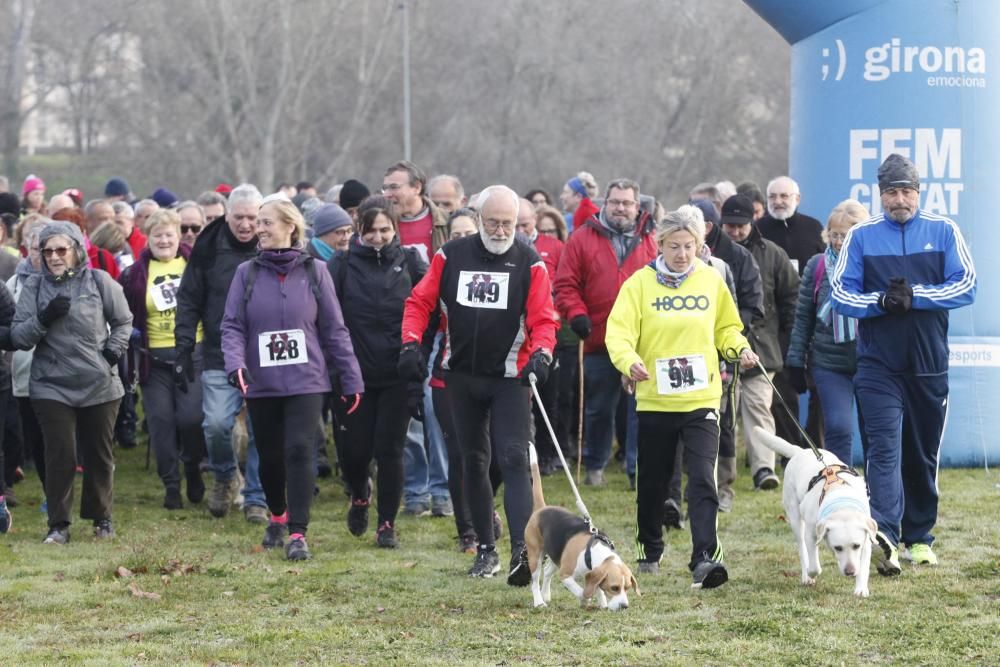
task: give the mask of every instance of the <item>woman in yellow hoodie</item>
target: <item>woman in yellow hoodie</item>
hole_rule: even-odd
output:
[[[693,548],[689,569],[693,572],[693,588],[715,588],[728,580],[716,529],[718,507],[715,474],[719,437],[719,409],[722,387],[719,370],[719,355],[748,369],[756,364],[758,359],[741,333],[742,325],[736,305],[721,275],[701,260],[706,226],[700,209],[684,206],[667,214],[657,227],[658,257],[630,277],[623,285],[608,320],[606,341],[611,360],[636,394],[639,423],[637,481],[637,542],[640,572],[655,574],[663,551],[662,514],[678,446],[683,443],[689,476],[688,499]]]

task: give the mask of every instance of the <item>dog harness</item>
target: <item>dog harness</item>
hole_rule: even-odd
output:
[[[584,554],[584,562],[588,570],[593,570],[592,555],[592,547],[598,542],[605,544],[611,551],[615,551],[615,546],[609,537],[600,531],[592,532],[592,533],[588,541]]]
[[[859,477],[858,473],[851,468],[842,464],[837,464],[824,467],[816,476],[810,480],[806,491],[810,491],[818,482],[823,481],[823,487],[819,499],[819,503],[821,506],[827,491],[836,486],[846,484],[845,480],[840,477],[840,474],[847,473],[855,477]]]

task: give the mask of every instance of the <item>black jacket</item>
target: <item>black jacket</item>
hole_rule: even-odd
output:
[[[794,325],[800,280],[784,250],[772,242],[763,238],[755,227],[742,245],[751,252],[760,270],[765,316],[753,322],[748,338],[764,367],[770,372],[778,372],[783,368],[784,353],[788,346],[792,329]],[[753,374],[759,372],[755,367],[746,373]]]
[[[0,284],[0,350],[14,350],[10,334],[12,322],[17,308],[11,293],[4,284]],[[10,390],[11,378],[10,365],[7,359],[3,358],[0,361],[0,383],[5,383],[8,393]]]
[[[426,274],[427,266],[414,249],[401,247],[397,238],[380,251],[359,244],[355,237],[347,253],[335,255],[328,264],[331,275],[366,387],[388,386],[400,382],[397,365],[401,344],[402,319],[405,301],[410,294],[414,285]]]
[[[230,285],[238,265],[253,258],[257,255],[257,238],[245,243],[239,242],[231,232],[224,217],[206,226],[196,242],[182,277],[177,296],[177,310],[175,318],[175,339],[177,350],[193,350],[198,322],[202,322],[204,334],[202,347],[205,370],[223,370],[225,365],[221,347],[221,325]]]
[[[764,317],[763,294],[760,269],[750,251],[731,240],[721,229],[720,225],[712,225],[712,229],[706,236],[706,242],[714,257],[718,257],[729,265],[735,283],[736,293],[736,301],[745,332],[754,321]]]
[[[801,276],[808,261],[815,255],[825,251],[826,245],[821,237],[823,228],[819,220],[797,212],[785,221],[776,220],[767,213],[754,224],[764,238],[773,242],[783,249],[795,264],[799,275]]]

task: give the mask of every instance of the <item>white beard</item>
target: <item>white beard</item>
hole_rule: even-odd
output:
[[[773,218],[780,221],[784,221],[791,217],[795,214],[796,209],[792,208],[786,209],[782,211],[778,211],[774,210],[771,206],[768,206],[768,212],[771,216]]]
[[[503,240],[494,240],[486,233],[484,229],[480,228],[480,236],[484,245],[489,252],[496,255],[501,255],[508,251],[514,243],[515,237],[513,233]]]

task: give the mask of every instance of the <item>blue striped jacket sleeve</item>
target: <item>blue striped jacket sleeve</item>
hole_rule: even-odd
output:
[[[860,319],[880,316],[886,314],[877,303],[881,294],[877,292],[867,293],[863,292],[864,277],[863,236],[856,233],[864,226],[858,225],[850,228],[839,255],[838,260],[830,277],[832,307],[836,313]]]
[[[976,273],[971,256],[959,229],[953,221],[943,218],[948,227],[948,241],[945,251],[945,259],[944,272],[945,280],[942,284],[914,285],[912,308],[924,310],[938,310],[958,308],[972,303],[975,298],[977,283]]]

